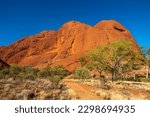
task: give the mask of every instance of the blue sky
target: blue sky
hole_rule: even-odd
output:
[[[100,21],[103,20],[113,19],[118,21],[126,27],[132,34],[140,46],[150,46],[150,0],[0,0],[0,46],[8,45],[12,43],[21,38],[32,35],[36,34],[44,30],[57,30],[63,24],[68,21],[72,20],[76,20],[87,24],[94,25]]]

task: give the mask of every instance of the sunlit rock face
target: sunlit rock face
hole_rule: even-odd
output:
[[[62,65],[72,71],[75,70],[76,67],[80,66],[79,59],[81,57],[87,52],[93,49],[98,46],[100,46],[108,42],[111,42],[118,39],[126,39],[127,41],[131,41],[138,50],[138,46],[135,40],[127,29],[122,25],[116,21],[112,20],[104,20],[93,26],[92,26],[79,22],[75,21],[71,21],[64,24],[61,28],[56,31],[44,31],[38,34],[21,39],[12,44],[8,46],[2,47],[0,47],[0,58],[10,64],[15,63],[21,66],[31,66],[39,68],[43,68],[49,66]]]

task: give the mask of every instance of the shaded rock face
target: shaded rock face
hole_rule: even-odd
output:
[[[87,52],[93,49],[98,46],[102,45],[107,42],[111,42],[118,39],[125,39],[128,41],[132,41],[135,46],[135,48],[139,48],[136,42],[130,33],[124,26],[117,22],[113,20],[109,20],[107,21],[102,21],[97,24],[94,26],[92,26],[78,22],[74,21],[71,21],[63,25],[59,30],[55,31],[45,31],[33,36],[27,37],[15,42],[12,45],[4,47],[0,47],[0,58],[1,58],[10,64],[13,63],[19,64],[21,66],[27,65],[35,67],[42,68],[49,66],[62,65],[66,67],[70,70],[74,70],[77,66],[81,66],[78,59],[84,55]]]
[[[10,67],[7,63],[0,59],[0,69],[3,68],[1,69],[5,68],[9,68]]]

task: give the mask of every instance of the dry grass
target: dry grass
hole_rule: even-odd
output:
[[[67,88],[62,84],[57,84],[52,82],[48,79],[38,79],[38,78],[34,80],[26,79],[21,79],[23,80],[17,79],[16,80],[10,79],[1,79],[0,82],[0,98],[1,100],[5,99],[10,100],[38,100],[36,99],[45,100],[51,100],[66,99],[70,99],[68,95]]]

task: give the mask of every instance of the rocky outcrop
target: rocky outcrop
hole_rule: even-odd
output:
[[[136,42],[130,33],[124,26],[117,22],[113,20],[109,20],[107,21],[102,21],[97,24],[94,26],[92,26],[78,22],[74,21],[71,21],[63,25],[59,30],[55,31],[44,31],[39,34],[32,36],[27,37],[15,42],[12,45],[4,47],[0,47],[0,58],[1,58],[10,64],[15,63],[21,66],[27,65],[35,67],[42,68],[49,66],[62,65],[66,67],[70,70],[74,70],[76,67],[80,65],[79,61],[78,59],[84,55],[87,52],[93,49],[98,46],[102,45],[107,42],[111,42],[114,40],[121,39],[125,39],[134,43],[136,49],[138,46]]]

